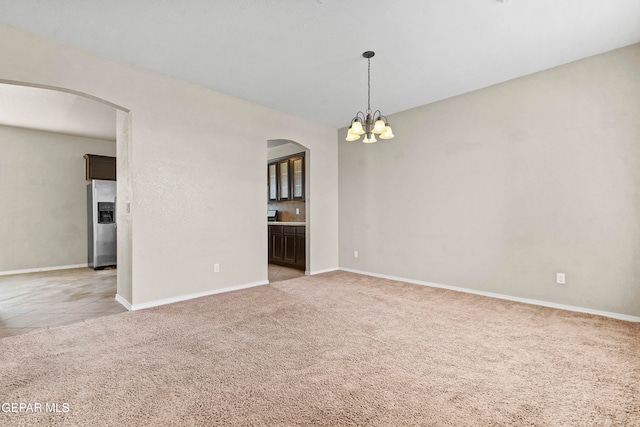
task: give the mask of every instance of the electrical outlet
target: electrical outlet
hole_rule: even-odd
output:
[[[354,254],[353,252],[354,258],[358,258],[359,255],[357,250],[354,250]]]
[[[557,284],[566,284],[566,278],[565,273],[557,273],[556,276],[556,280]]]
[[[215,265],[214,263],[214,273],[218,273],[220,270],[220,265],[216,263]]]
[[[299,215],[300,211],[300,209],[298,208],[296,208],[296,215]]]

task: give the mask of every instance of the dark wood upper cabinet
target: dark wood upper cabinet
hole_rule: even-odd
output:
[[[84,156],[86,164],[86,180],[90,181],[94,179],[116,181],[116,157],[89,154],[85,154]]]
[[[305,185],[304,184],[304,156],[296,156],[298,157],[293,157],[289,160],[291,167],[291,181],[292,199],[297,200],[304,200],[305,197],[304,192]]]
[[[290,200],[290,184],[289,161],[290,160],[286,159],[278,162],[279,176],[279,200]]]
[[[274,201],[278,200],[278,188],[277,184],[278,180],[277,169],[277,163],[269,163],[268,166],[268,201]]]
[[[305,200],[305,157],[303,152],[295,155],[274,160],[268,163],[268,183],[267,187],[268,191],[268,201],[275,201],[300,200]]]

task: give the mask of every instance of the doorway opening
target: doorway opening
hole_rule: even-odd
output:
[[[294,141],[285,139],[273,139],[267,141],[267,195],[268,249],[267,262],[269,283],[305,276],[310,270],[310,234],[309,230],[310,214],[309,206],[311,201],[309,173],[311,165],[310,150],[306,147]]]
[[[126,213],[130,212],[131,190],[129,165],[130,147],[130,112],[126,109],[98,98],[69,89],[0,79],[0,91],[11,96],[2,98],[7,109],[0,108],[0,125],[4,134],[3,156],[13,166],[3,169],[5,183],[14,182],[13,186],[3,186],[3,197],[12,207],[5,211],[5,224],[11,228],[12,243],[5,248],[14,246],[12,251],[0,251],[0,278],[5,285],[11,280],[16,297],[31,299],[38,289],[47,290],[60,297],[66,292],[68,298],[77,298],[73,303],[79,321],[90,306],[95,306],[97,313],[119,312],[130,307],[132,291],[130,219]],[[118,231],[118,271],[87,272],[87,218],[85,160],[82,156],[87,153],[113,155],[117,157]],[[20,320],[19,315],[25,314],[28,303],[21,310],[14,302],[0,301],[0,328],[13,329],[54,326],[74,320],[63,309],[64,304],[50,304],[54,298],[33,303],[33,307],[47,307],[50,316],[39,315],[37,321]],[[104,298],[107,281],[111,283],[111,295],[108,301],[96,298],[91,305],[79,308],[86,301],[87,293],[95,293]],[[75,290],[65,290],[59,285],[66,282],[75,282]],[[78,287],[79,280],[96,286]],[[41,108],[49,108],[50,113],[45,113]],[[32,280],[28,287],[24,280]],[[116,307],[106,307],[114,303]]]

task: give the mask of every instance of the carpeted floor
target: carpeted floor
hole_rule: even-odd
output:
[[[336,271],[115,316],[0,339],[0,425],[196,425],[455,426],[640,426],[640,324],[516,303]]]

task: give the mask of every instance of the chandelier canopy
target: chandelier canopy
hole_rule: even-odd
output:
[[[352,120],[346,138],[347,141],[355,141],[359,139],[361,135],[365,135],[363,143],[374,143],[377,141],[375,135],[379,135],[380,139],[393,139],[394,135],[386,117],[378,110],[372,112],[370,105],[370,60],[376,53],[372,51],[367,51],[362,54],[368,61],[368,102],[366,112],[359,111]]]

